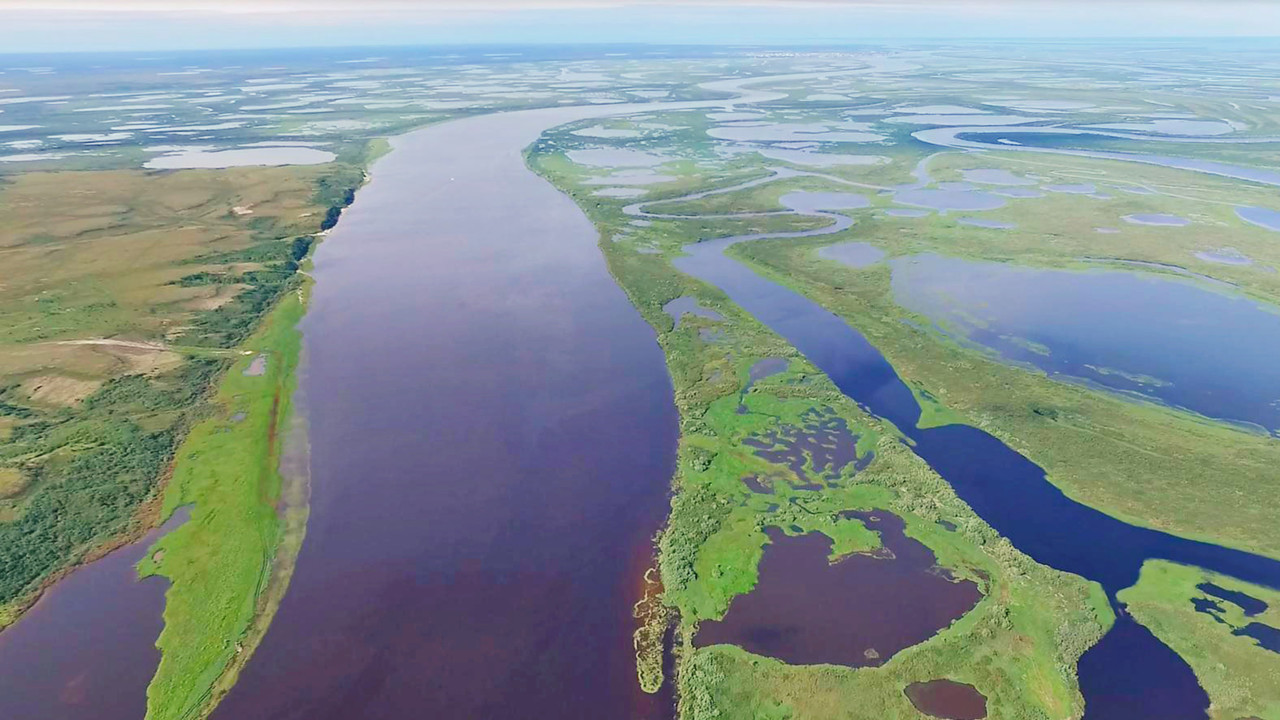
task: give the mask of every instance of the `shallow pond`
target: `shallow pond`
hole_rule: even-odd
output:
[[[595,167],[652,167],[668,162],[671,158],[651,153],[636,150],[612,148],[592,148],[568,151],[566,155],[571,161],[580,165]]]
[[[717,321],[723,320],[723,316],[715,311],[701,306],[696,298],[689,296],[682,296],[666,303],[663,307],[663,311],[667,313],[672,319],[676,328],[680,327],[683,318],[686,314],[710,320]]]
[[[825,246],[818,250],[818,256],[834,260],[855,268],[863,268],[880,262],[885,256],[885,252],[876,246],[863,242],[852,241]]]
[[[1238,217],[1247,222],[1269,230],[1280,232],[1280,211],[1257,207],[1240,207],[1235,210]]]
[[[1175,215],[1158,213],[1146,213],[1144,214],[1135,214],[1124,216],[1123,219],[1132,224],[1169,227],[1184,227],[1191,224],[1190,220]]]
[[[893,259],[893,294],[900,304],[941,324],[948,331],[994,351],[1007,360],[1029,364],[1053,375],[1079,378],[1117,390],[1147,396],[1212,417],[1257,424],[1273,431],[1280,430],[1280,376],[1271,360],[1280,353],[1280,315],[1255,301],[1216,292],[1193,283],[1116,270],[1067,271],[1034,269],[1000,263],[971,261],[935,255]]]
[[[894,193],[894,200],[899,203],[924,207],[940,211],[976,211],[997,209],[1007,204],[1005,199],[991,193],[979,191],[932,189],[905,189]]]
[[[944,679],[937,679],[924,682],[913,683],[907,686],[904,693],[916,709],[929,716],[949,720],[980,720],[986,716],[986,698],[971,685]]]
[[[927,640],[976,605],[981,595],[975,583],[956,580],[936,566],[933,554],[925,546],[903,534],[904,521],[889,512],[875,511],[849,514],[881,536],[882,548],[870,554],[854,554],[830,563],[831,539],[819,533],[788,537],[774,527],[767,530],[770,539],[760,563],[758,584],[750,593],[734,598],[723,620],[702,622],[695,640],[698,646],[731,643],[757,654],[778,658],[792,664],[837,664],[851,666],[880,666],[903,649]]]
[[[331,162],[337,157],[334,153],[313,148],[288,146],[284,147],[260,147],[223,150],[204,150],[192,149],[163,154],[144,163],[144,167],[151,169],[189,169],[193,168],[216,169],[245,166],[310,165]]]
[[[640,188],[618,187],[607,188],[596,191],[592,195],[598,197],[615,198],[632,199],[646,194],[647,190]]]
[[[1253,260],[1234,248],[1220,248],[1215,250],[1201,251],[1194,253],[1195,257],[1204,261],[1217,264],[1237,266],[1247,266],[1252,264]]]

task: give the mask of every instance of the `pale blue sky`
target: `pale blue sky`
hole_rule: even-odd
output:
[[[1280,0],[695,0],[305,0],[0,0],[0,51],[139,50],[346,45],[395,45],[449,43],[625,42],[674,43],[824,44],[900,38],[1280,36]]]

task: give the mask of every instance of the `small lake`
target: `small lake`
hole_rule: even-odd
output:
[[[1236,209],[1236,213],[1239,218],[1254,225],[1273,231],[1280,232],[1280,211],[1256,207],[1240,207]]]
[[[983,191],[936,189],[905,189],[894,193],[894,201],[903,204],[923,207],[939,211],[976,211],[998,209],[1006,204],[1005,198]]]
[[[334,153],[307,147],[286,146],[282,147],[259,147],[224,150],[209,150],[189,149],[163,154],[144,163],[144,167],[150,169],[219,169],[242,166],[310,165],[328,163],[337,158]]]
[[[900,650],[925,641],[973,608],[982,596],[974,582],[954,580],[948,572],[937,567],[933,554],[923,544],[905,535],[902,519],[888,512],[877,511],[846,514],[880,535],[882,547],[871,553],[858,553],[830,562],[832,540],[819,532],[789,537],[774,527],[766,530],[770,540],[759,566],[759,580],[754,590],[733,600],[723,620],[701,622],[695,641],[700,646],[730,643],[757,654],[778,658],[792,664],[837,664],[851,666],[881,666]]]
[[[818,256],[834,260],[855,268],[861,268],[870,266],[880,262],[885,256],[885,252],[876,246],[863,242],[852,241],[825,246],[818,250]]]
[[[979,720],[986,717],[986,698],[971,685],[944,679],[909,684],[904,692],[914,707],[926,715],[947,720]]]
[[[1122,392],[1136,393],[1212,417],[1256,424],[1275,432],[1280,429],[1280,374],[1275,371],[1274,358],[1280,355],[1280,314],[1252,300],[1213,291],[1188,281],[1176,281],[1133,272],[1100,269],[1084,271],[1045,270],[926,254],[893,260],[893,293],[898,303],[939,323],[947,332],[992,350],[1008,361],[1032,365],[1052,375],[1078,378]]]
[[[1156,213],[1149,213],[1147,214],[1136,214],[1124,216],[1123,219],[1132,224],[1168,227],[1184,227],[1191,224],[1189,220],[1175,215]]]

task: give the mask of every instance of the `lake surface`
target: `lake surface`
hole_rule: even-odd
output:
[[[1267,208],[1251,207],[1240,207],[1236,209],[1236,215],[1243,220],[1250,223],[1269,230],[1280,232],[1280,211],[1272,210]]]
[[[1080,378],[1111,389],[1145,396],[1212,417],[1253,424],[1280,432],[1280,376],[1272,362],[1280,353],[1280,313],[1255,301],[1217,292],[1194,283],[1117,270],[1068,271],[1039,269],[926,254],[893,259],[892,291],[898,304],[926,316],[953,335],[991,350],[1008,361],[1032,365],[1052,375]]]
[[[913,683],[907,686],[905,693],[912,704],[920,711],[930,716],[950,720],[979,720],[986,716],[986,698],[970,685],[944,679]]]
[[[241,166],[313,165],[331,162],[337,157],[334,153],[307,147],[284,146],[280,147],[260,147],[220,150],[185,149],[160,155],[144,163],[144,167],[151,169],[187,169],[194,168],[217,169]]]
[[[904,535],[904,521],[889,512],[877,511],[847,513],[881,537],[881,548],[873,553],[856,553],[830,563],[831,539],[817,532],[789,538],[776,528],[765,529],[770,539],[759,566],[759,582],[751,592],[733,599],[723,620],[701,622],[695,641],[698,646],[728,643],[793,664],[837,664],[851,666],[880,666],[901,650],[924,641],[973,608],[982,596],[972,581],[955,581],[947,571],[937,568],[934,554],[921,543]]]

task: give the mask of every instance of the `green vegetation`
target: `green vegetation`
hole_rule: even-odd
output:
[[[208,411],[206,393],[228,364],[229,347],[251,329],[274,300],[293,285],[297,259],[311,241],[301,233],[315,230],[313,188],[324,169],[259,168],[150,174],[135,172],[29,173],[0,186],[0,208],[7,220],[0,236],[7,263],[0,294],[0,412],[5,422],[0,461],[5,479],[0,505],[0,561],[7,569],[0,581],[0,624],[11,623],[45,585],[70,566],[140,534],[155,521],[157,491],[170,468],[177,443]],[[57,201],[66,195],[81,199],[75,205]]]
[[[715,290],[676,271],[665,254],[636,251],[638,246],[668,251],[704,232],[724,233],[796,226],[786,218],[765,217],[729,221],[659,220],[636,231],[616,203],[599,201],[560,152],[571,140],[561,131],[542,140],[529,157],[534,167],[572,195],[602,230],[602,247],[612,271],[641,313],[657,331],[672,376],[682,429],[672,514],[659,542],[663,601],[678,614],[678,687],[682,718],[845,717],[892,718],[919,717],[900,691],[911,682],[946,676],[972,683],[990,698],[993,718],[1071,717],[1083,708],[1074,677],[1076,660],[1103,632],[1112,619],[1100,589],[1076,577],[1042,567],[1017,551],[971,511],[937,475],[903,445],[896,430],[858,408],[791,347]],[[842,510],[885,508],[905,518],[908,534],[931,548],[941,565],[979,584],[984,594],[978,606],[930,640],[903,651],[878,668],[791,667],[726,646],[695,648],[693,641],[699,621],[721,618],[735,596],[752,590],[768,527],[829,535],[835,556],[877,548],[879,539],[858,521],[839,518]],[[841,420],[860,457],[875,456],[863,471],[830,467],[807,455],[802,478],[787,466],[768,461],[743,441],[776,432],[801,432],[826,418]],[[677,330],[662,306],[685,294],[724,316],[720,322],[686,315]],[[788,370],[756,382],[742,397],[752,363],[767,357],[787,358]],[[716,187],[759,176],[758,170],[729,167],[703,180]],[[754,493],[742,480],[747,477],[765,478],[773,493]],[[652,667],[641,666],[647,689],[652,689]],[[676,195],[664,185],[655,194]],[[692,180],[678,182],[685,194]]]
[[[160,541],[139,572],[169,577],[159,668],[148,691],[148,718],[182,720],[207,715],[251,655],[283,595],[306,523],[305,491],[284,487],[278,466],[285,423],[289,418],[300,340],[294,326],[305,310],[306,281],[299,271],[320,229],[331,227],[363,181],[364,167],[384,145],[372,145],[333,164],[299,169],[260,168],[151,174],[132,172],[26,174],[0,190],[0,206],[13,209],[13,221],[0,235],[23,274],[0,290],[0,316],[14,320],[0,346],[0,401],[7,434],[1,447],[0,562],[13,569],[0,577],[1,618],[8,623],[63,569],[116,543],[128,541],[180,506],[191,506],[191,519]],[[70,206],[65,217],[43,215],[51,193],[70,193],[102,203]],[[258,354],[266,358],[265,373],[247,376],[243,371]]]
[[[922,422],[935,424],[963,421],[988,431],[1046,469],[1051,480],[1074,498],[1132,523],[1276,556],[1280,555],[1280,539],[1271,530],[1280,519],[1280,506],[1251,500],[1271,484],[1274,466],[1280,462],[1280,445],[1268,437],[1151,403],[1128,400],[1079,385],[1059,382],[1037,371],[1009,365],[933,331],[931,323],[899,306],[893,299],[887,263],[856,269],[816,256],[815,247],[852,238],[875,243],[893,255],[947,248],[951,254],[965,254],[961,239],[976,234],[943,227],[938,220],[913,225],[881,220],[866,220],[844,235],[790,241],[763,241],[734,247],[730,252],[778,282],[789,285],[842,316],[878,348],[924,402]],[[1010,234],[1010,242],[986,249],[987,259],[1020,258],[1020,262],[1034,262],[1038,256],[1011,246],[1023,236]]]
[[[1162,561],[1149,561],[1144,565],[1138,583],[1119,593],[1119,598],[1138,622],[1143,624],[1187,661],[1211,699],[1210,714],[1214,720],[1233,720],[1248,717],[1270,720],[1280,719],[1280,654],[1263,648],[1252,638],[1233,634],[1233,630],[1255,621],[1280,628],[1280,592],[1195,568]],[[1242,607],[1212,596],[1197,586],[1212,583],[1227,590],[1246,594],[1267,604],[1267,611],[1247,619]],[[1221,612],[1197,612],[1192,600],[1215,601]]]
[[[163,512],[166,516],[182,505],[193,505],[190,519],[160,540],[139,569],[143,576],[158,574],[170,579],[164,614],[165,627],[157,643],[163,657],[148,692],[148,718],[195,718],[210,710],[217,690],[230,687],[219,682],[230,667],[241,667],[254,648],[245,642],[259,638],[265,622],[255,632],[284,524],[277,508],[283,483],[278,468],[283,428],[289,415],[301,338],[294,326],[306,309],[301,292],[286,296],[267,318],[262,328],[241,347],[254,358],[260,353],[267,358],[265,374],[254,377],[243,373],[253,359],[246,355],[225,375],[213,399],[214,415],[194,426],[177,453],[174,475],[165,494]]]

